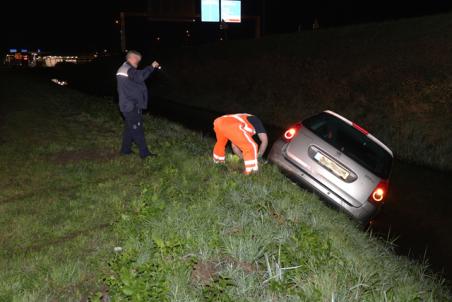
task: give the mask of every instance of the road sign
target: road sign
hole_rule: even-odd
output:
[[[237,0],[221,0],[221,18],[224,22],[229,23],[240,23],[241,21],[241,1]]]
[[[201,0],[201,21],[204,22],[219,22],[220,20],[220,0]]]

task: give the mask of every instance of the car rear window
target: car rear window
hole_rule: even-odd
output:
[[[393,158],[386,150],[359,131],[342,120],[330,114],[324,112],[303,121],[303,125],[331,145],[376,175],[386,180],[389,176]]]

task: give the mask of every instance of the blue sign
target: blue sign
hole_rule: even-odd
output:
[[[21,52],[24,53],[28,52],[28,50],[26,49],[21,49]]]
[[[10,49],[9,52],[12,53],[16,53],[17,51],[17,49]]]
[[[220,0],[201,0],[201,21],[204,22],[219,22],[220,20]]]
[[[231,23],[240,23],[241,21],[241,1],[237,0],[222,0],[221,3],[221,18],[224,22]]]

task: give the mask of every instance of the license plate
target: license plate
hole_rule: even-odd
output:
[[[334,173],[335,174],[345,180],[347,179],[350,174],[350,173],[328,158],[322,154],[317,152],[314,158],[323,166]]]

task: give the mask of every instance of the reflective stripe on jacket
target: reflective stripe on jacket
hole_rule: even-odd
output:
[[[148,66],[143,69],[139,70],[130,65],[127,61],[121,65],[116,74],[117,82],[117,88],[119,99],[119,105],[121,112],[130,112],[136,108],[141,109],[146,109],[148,105],[148,90],[145,82],[146,80],[154,70],[152,67]]]
[[[257,134],[256,133],[256,132],[253,125],[248,121],[248,117],[252,115],[244,113],[238,113],[240,114],[236,114],[226,115],[222,117],[230,117],[234,118],[242,123],[243,127],[244,130],[253,135]]]

